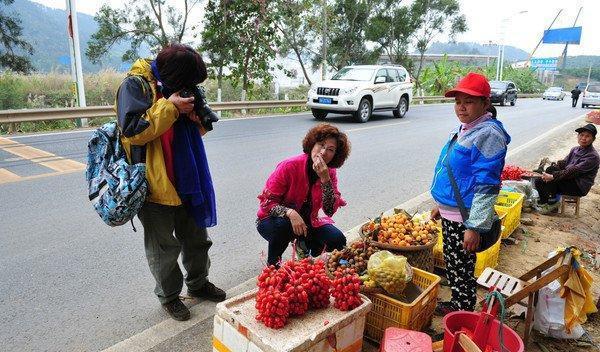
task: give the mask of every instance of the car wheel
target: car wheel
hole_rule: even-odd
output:
[[[500,103],[501,106],[505,106],[507,102],[507,101],[506,97],[503,97]]]
[[[328,113],[322,110],[316,109],[311,109],[312,113],[312,114],[316,120],[321,120],[319,121],[325,120],[326,117]]]
[[[395,118],[403,118],[405,115],[408,109],[408,102],[406,98],[405,97],[401,97],[399,102],[397,108],[393,110],[393,114]]]
[[[362,123],[366,122],[370,119],[371,115],[372,109],[370,101],[366,98],[362,98],[359,104],[358,110],[353,114],[355,121],[358,122]]]

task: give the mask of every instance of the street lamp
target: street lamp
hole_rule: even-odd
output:
[[[511,19],[518,15],[528,13],[528,10],[523,10],[512,15],[504,18],[501,22],[501,27],[500,38],[498,48],[497,66],[496,73],[496,80],[502,80],[503,69],[504,53],[504,43],[506,28]]]

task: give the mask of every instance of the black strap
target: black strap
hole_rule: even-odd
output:
[[[449,160],[450,153],[458,137],[458,134],[455,134],[450,143],[447,149],[446,156],[444,159],[444,163],[446,167],[452,187],[454,196],[462,216],[464,222],[469,218],[469,212],[466,207],[463,200],[458,186],[450,165]]]

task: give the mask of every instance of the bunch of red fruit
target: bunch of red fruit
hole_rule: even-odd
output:
[[[353,269],[348,268],[346,269],[339,269],[334,274],[335,278],[332,283],[332,295],[335,299],[334,305],[338,310],[346,311],[354,309],[362,304],[362,300],[359,294],[360,290],[361,281],[359,277]]]
[[[527,171],[517,166],[510,165],[506,165],[503,170],[501,174],[501,179],[502,181],[509,180],[521,180],[522,175]]]
[[[277,329],[282,327],[286,324],[289,317],[304,315],[310,309],[317,309],[329,307],[331,294],[335,297],[335,307],[342,310],[350,310],[360,305],[362,301],[358,295],[358,289],[360,285],[360,278],[352,271],[336,273],[336,285],[341,287],[345,285],[350,287],[336,290],[326,272],[324,260],[306,258],[300,261],[291,260],[283,263],[279,269],[272,266],[265,267],[259,276],[257,285],[259,289],[256,298],[256,308],[258,312],[256,318],[268,327]]]

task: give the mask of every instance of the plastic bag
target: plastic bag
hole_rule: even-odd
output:
[[[536,306],[534,318],[534,328],[545,335],[555,338],[562,339],[579,339],[585,332],[581,325],[574,326],[570,334],[566,332],[564,321],[565,299],[560,297],[561,284],[556,280],[539,290],[538,298],[538,302]],[[549,258],[556,254],[556,251],[549,254]],[[543,274],[545,275],[548,271],[547,269]]]
[[[412,268],[408,263],[406,257],[399,255],[395,255],[388,251],[381,251],[372,255],[369,259],[367,268],[369,277],[390,294],[395,295],[401,295],[406,287],[406,284],[412,280],[413,273]]]

